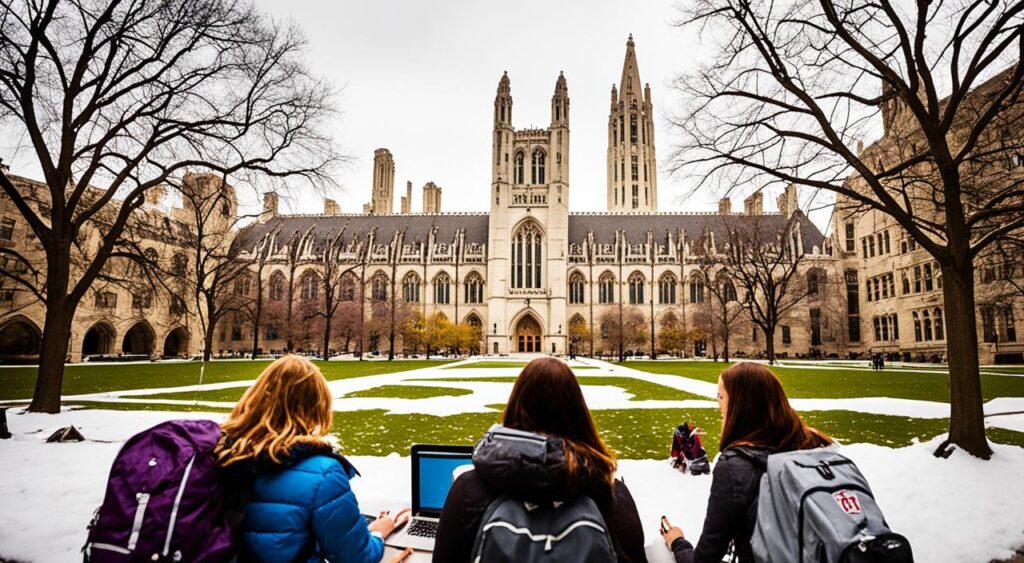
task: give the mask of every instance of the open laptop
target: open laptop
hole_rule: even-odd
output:
[[[434,543],[440,515],[449,491],[456,477],[471,467],[473,446],[414,445],[411,452],[412,504],[412,517],[408,524],[387,539],[386,545],[399,548],[411,547],[416,550],[433,551]]]

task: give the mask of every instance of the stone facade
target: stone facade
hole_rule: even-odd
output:
[[[657,212],[657,173],[654,134],[653,109],[650,85],[645,83],[642,90],[632,34],[628,40],[619,88],[612,86],[608,129],[607,210],[615,211]]]

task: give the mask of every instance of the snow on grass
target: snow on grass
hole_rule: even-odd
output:
[[[102,499],[107,473],[121,442],[139,430],[170,418],[197,417],[220,419],[220,414],[85,410],[52,415],[10,413],[9,420],[14,439],[0,442],[0,558],[34,562],[79,561],[86,525]],[[867,477],[892,528],[910,538],[917,561],[979,563],[1010,556],[1014,548],[1024,543],[1024,502],[1024,448],[995,444],[995,458],[984,462],[957,451],[946,461],[930,455],[940,438],[898,449],[866,444],[845,445],[839,451],[855,460]],[[658,519],[664,514],[694,540],[702,527],[711,477],[682,475],[662,460],[622,460],[619,470],[635,498],[642,520],[651,561],[671,561],[656,532]],[[410,494],[408,458],[392,455],[384,457],[352,456],[363,476],[352,483],[364,513],[407,506]],[[53,429],[74,422],[91,441],[82,443],[48,444],[43,442]]]

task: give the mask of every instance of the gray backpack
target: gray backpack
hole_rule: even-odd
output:
[[[549,562],[617,562],[617,556],[603,516],[594,500],[584,495],[562,500],[541,500],[559,498],[564,494],[564,484],[559,477],[564,475],[564,442],[558,438],[510,429],[495,424],[475,447],[473,457],[475,469],[493,485],[507,492],[491,503],[484,512],[472,552],[474,562],[498,563]]]
[[[751,547],[757,563],[874,563],[912,563],[913,559],[909,543],[906,538],[891,531],[874,499],[866,479],[852,461],[830,449],[819,448],[768,455],[766,470],[761,480]],[[753,458],[744,451],[744,457]]]

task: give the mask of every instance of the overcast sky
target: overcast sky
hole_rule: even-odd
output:
[[[422,186],[430,180],[443,188],[443,211],[487,211],[490,185],[490,144],[494,95],[502,71],[509,72],[514,103],[513,124],[516,128],[549,126],[550,100],[560,70],[566,75],[571,101],[570,128],[570,209],[574,211],[605,211],[607,128],[611,86],[620,79],[628,34],[634,35],[641,79],[651,85],[654,106],[659,174],[659,211],[715,211],[717,195],[706,190],[683,201],[689,190],[685,180],[667,175],[666,163],[678,138],[665,119],[680,104],[679,94],[670,88],[673,77],[695,66],[702,50],[693,30],[682,30],[672,25],[679,17],[676,0],[518,0],[514,2],[479,0],[255,0],[258,6],[279,20],[296,22],[308,38],[308,65],[336,86],[339,113],[334,132],[341,150],[353,160],[338,171],[339,192],[332,194],[345,212],[359,212],[370,197],[374,149],[388,147],[395,160],[395,210],[408,180],[413,182],[413,212],[422,210]],[[286,212],[321,213],[322,200],[295,190],[282,202]],[[13,156],[12,172],[40,177],[30,150],[18,150]],[[755,187],[742,187],[733,198],[733,210],[741,210],[741,199]],[[811,215],[824,230],[830,215],[827,209]],[[766,209],[775,209],[775,192],[765,197]],[[800,198],[805,210],[822,205]],[[17,133],[3,145],[17,144]]]

